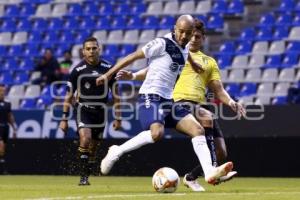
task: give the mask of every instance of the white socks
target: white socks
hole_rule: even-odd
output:
[[[208,147],[207,144],[205,136],[201,135],[202,136],[197,136],[193,138],[192,137],[192,142],[194,150],[200,162],[205,175],[205,176],[210,173],[210,172],[213,168],[212,164],[211,155]]]
[[[121,151],[122,151],[122,154],[126,153],[139,148],[147,144],[154,143],[154,141],[152,137],[151,132],[152,131],[148,130],[140,133],[134,137],[127,141],[121,145],[119,146]]]

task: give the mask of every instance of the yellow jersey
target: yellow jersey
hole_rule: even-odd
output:
[[[207,86],[210,81],[215,80],[221,80],[219,68],[216,62],[213,58],[206,55],[200,51],[196,52],[190,52],[193,60],[197,63],[201,64],[205,72],[197,73],[193,70],[189,62],[186,63],[175,86],[173,93],[173,98],[175,102],[181,100],[188,100],[193,101],[199,103],[205,103],[206,101],[205,95]]]

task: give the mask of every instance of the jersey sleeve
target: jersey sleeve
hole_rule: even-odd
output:
[[[146,58],[150,58],[152,57],[161,55],[165,49],[165,42],[164,40],[160,38],[157,38],[149,42],[143,47],[142,46],[142,51],[143,51]]]
[[[67,88],[70,93],[70,90],[73,94],[77,89],[77,85],[78,73],[76,70],[76,69],[77,68],[73,69],[69,77],[67,84]]]
[[[211,66],[212,70],[210,76],[209,81],[216,80],[221,80],[221,77],[219,68],[215,60],[213,59],[211,59]]]

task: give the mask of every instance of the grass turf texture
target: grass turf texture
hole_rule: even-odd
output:
[[[107,199],[112,200],[116,199],[143,200],[182,200],[180,199],[189,200],[214,200],[218,199],[227,200],[286,200],[300,200],[300,178],[234,178],[232,181],[224,183],[218,186],[211,186],[203,183],[203,179],[199,180],[208,191],[199,193],[193,192],[181,183],[175,193],[169,194],[161,194],[154,191],[151,184],[151,177],[90,177],[91,186],[78,186],[79,177],[75,176],[0,176],[0,199],[3,200],[11,199],[44,200],[97,199]]]

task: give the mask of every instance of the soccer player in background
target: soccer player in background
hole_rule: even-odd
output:
[[[149,69],[146,77],[140,89],[139,93],[138,108],[140,122],[144,131],[140,133],[136,136],[119,146],[114,145],[109,149],[108,153],[101,163],[101,170],[102,174],[107,174],[110,170],[115,162],[125,153],[136,149],[159,140],[164,135],[164,127],[175,128],[181,132],[191,136],[194,150],[200,162],[204,172],[206,181],[211,184],[215,183],[219,177],[226,175],[232,168],[234,163],[230,162],[224,164],[219,167],[213,167],[209,150],[206,141],[203,128],[189,111],[181,106],[173,105],[172,98],[172,94],[175,83],[178,76],[187,59],[191,62],[196,71],[200,71],[202,67],[198,65],[188,56],[189,52],[186,46],[192,36],[194,29],[194,20],[192,16],[188,15],[181,15],[178,19],[174,28],[174,32],[166,35],[162,38],[157,38],[149,42],[142,48],[129,55],[116,64],[111,70],[97,79],[97,84],[103,84],[106,79],[110,80],[114,74],[123,68],[134,62],[135,60],[145,58],[149,59]],[[172,112],[173,108],[175,111],[175,117]]]
[[[76,121],[79,134],[79,145],[78,150],[80,178],[79,185],[90,185],[88,178],[90,174],[91,165],[95,163],[95,155],[100,138],[101,140],[107,118],[107,107],[109,90],[104,85],[96,86],[96,79],[99,75],[107,72],[111,68],[111,64],[104,60],[99,58],[101,49],[96,38],[90,37],[85,40],[83,44],[83,52],[84,58],[71,72],[68,82],[68,91],[65,97],[63,109],[63,117],[59,126],[66,134],[68,129],[68,120],[70,113],[70,107],[75,91],[77,91],[76,96],[76,103],[75,107]],[[119,105],[119,99],[117,96],[117,87],[113,78],[107,85],[113,90],[114,105]],[[121,123],[120,118],[114,120],[113,124],[115,129],[121,128]],[[115,116],[120,117],[119,113],[115,113]]]
[[[13,130],[13,138],[16,138],[17,134],[17,127],[15,121],[14,116],[11,110],[11,103],[5,101],[5,91],[6,89],[4,85],[0,84],[0,114],[1,112],[0,119],[0,164],[2,169],[0,172],[4,171],[5,155],[6,149],[6,145],[8,140],[9,134],[9,126],[10,124]]]
[[[215,60],[201,52],[202,47],[205,39],[205,30],[203,22],[195,18],[195,30],[189,44],[190,53],[194,61],[200,63],[204,71],[200,73],[195,72],[192,68],[189,62],[186,63],[173,91],[173,97],[174,101],[179,103],[183,106],[190,110],[205,129],[205,134],[208,146],[210,150],[213,163],[221,164],[225,162],[227,156],[227,152],[224,137],[217,121],[218,120],[213,119],[212,113],[202,107],[206,104],[205,94],[207,88],[211,89],[217,98],[221,100],[224,104],[228,105],[236,112],[240,115],[244,115],[245,111],[243,107],[232,99],[223,87],[221,80],[219,69]],[[192,171],[185,175],[183,181],[186,186],[191,188],[194,191],[206,191],[196,180],[202,173],[201,165],[197,165]],[[117,80],[144,80],[148,70],[147,68],[134,73],[123,70],[116,75]],[[237,173],[233,171],[226,176],[221,177],[218,183],[229,179]]]

